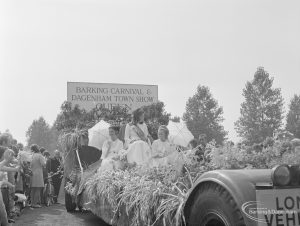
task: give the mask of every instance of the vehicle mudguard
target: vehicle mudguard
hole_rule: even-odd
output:
[[[81,163],[81,165],[85,168],[93,163],[97,161],[101,158],[102,151],[94,147],[88,146],[84,146],[84,145],[80,147],[79,146],[78,153]],[[75,168],[79,168],[79,164],[75,151],[76,149],[72,150],[68,150],[66,153],[65,151],[64,162],[64,177],[67,178]]]
[[[102,151],[94,147],[90,146],[81,146],[78,151],[79,156],[81,161],[81,163],[83,166],[87,166],[91,165],[91,164],[96,162],[101,158],[102,152]]]
[[[190,208],[197,193],[198,188],[205,183],[210,182],[218,184],[227,190],[231,195],[235,201],[239,208],[241,210],[242,205],[246,202],[251,201],[256,201],[256,186],[259,184],[272,185],[271,176],[271,169],[250,169],[248,170],[219,170],[211,171],[207,172],[200,176],[198,180],[194,184],[188,196],[185,206],[184,211],[187,222],[189,222],[187,218],[189,215]],[[241,212],[244,218],[244,221],[247,226],[256,226],[258,223],[246,217],[246,215],[241,211]]]

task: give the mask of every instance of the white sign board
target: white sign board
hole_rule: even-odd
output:
[[[98,83],[67,82],[67,100],[72,103],[73,106],[77,104],[82,108],[86,110],[90,110],[96,107],[99,108],[106,108],[111,110],[115,106],[120,106],[126,108],[130,112],[140,107],[150,105],[158,101],[158,86],[154,85],[122,84]]]
[[[255,222],[257,226],[293,226],[300,225],[300,193],[299,188],[295,188],[287,189],[281,188],[283,189],[270,189],[256,190],[256,201],[248,201],[242,205],[242,210],[246,217],[247,217]]]

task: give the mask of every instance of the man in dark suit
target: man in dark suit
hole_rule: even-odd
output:
[[[49,174],[52,175],[52,180],[54,189],[54,193],[55,197],[54,198],[54,202],[57,203],[57,199],[59,192],[62,179],[62,160],[60,154],[60,153],[57,149],[54,153],[54,157],[49,159],[46,164],[47,164],[46,166]]]

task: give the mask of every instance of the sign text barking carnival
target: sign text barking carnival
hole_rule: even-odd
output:
[[[96,107],[99,108],[104,108],[111,109],[116,106],[120,106],[126,108],[130,112],[140,107],[152,104],[158,102],[158,88],[156,85],[118,84],[93,83],[68,82],[67,87],[67,100],[72,103],[73,106],[77,104],[83,109],[90,110]]]

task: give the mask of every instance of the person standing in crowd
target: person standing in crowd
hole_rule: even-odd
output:
[[[19,151],[22,151],[24,149],[24,145],[22,143],[18,143],[17,146]]]
[[[47,163],[50,161],[50,154],[46,149],[44,152],[43,150],[43,155],[45,159],[46,164],[43,168],[43,174],[44,182],[45,186],[46,186],[48,178],[48,173],[49,169],[46,167],[50,164]],[[42,192],[41,196],[42,198],[41,197],[42,204],[46,204],[45,194],[44,190],[46,189],[43,189]]]
[[[9,192],[8,199],[9,202],[8,207],[8,213],[9,217],[13,222],[14,212],[14,201],[15,187],[13,186],[9,186],[8,189],[8,194]],[[16,147],[12,145],[12,137],[10,134],[6,133],[0,135],[0,146],[4,147],[4,150],[8,149],[8,148],[13,147],[15,150],[16,148]],[[8,171],[6,174],[9,183],[10,183],[13,185],[15,185],[15,178],[16,172],[12,171]],[[9,162],[8,161],[6,166],[9,167],[14,166],[11,164],[15,164],[18,162],[17,161],[14,157],[17,151],[17,150],[14,151],[10,149],[8,150],[12,151],[13,155],[12,159]],[[13,140],[14,145],[16,141],[17,140]]]
[[[42,171],[45,173],[42,175],[47,176],[48,175],[49,169],[47,168],[49,164],[48,162],[52,159],[50,159],[50,154],[47,150],[43,152],[43,155],[45,159],[46,164],[44,168],[46,170]]]
[[[47,162],[47,166],[48,172],[52,178],[53,185],[54,189],[54,193],[55,197],[54,198],[54,202],[57,203],[57,198],[59,194],[59,191],[62,179],[62,161],[60,153],[58,150],[55,150],[54,155],[54,157],[49,159]]]
[[[8,224],[7,213],[5,207],[4,200],[3,202],[2,192],[0,192],[0,225],[2,226],[6,226],[10,225]],[[0,188],[2,187],[2,183],[3,183],[0,179]]]
[[[11,149],[15,152],[14,153],[15,158],[17,158],[19,151],[18,147],[15,145],[11,145]]]
[[[43,147],[40,148],[40,152],[44,157],[44,152],[47,150]]]
[[[5,147],[1,149],[0,154],[0,159],[1,159],[4,153],[4,152],[6,149],[7,148],[11,145],[10,136],[11,138],[10,134],[6,133],[4,133],[0,135],[0,146]]]
[[[14,159],[14,152],[10,149],[6,148],[2,146],[0,149],[3,151],[5,148],[2,160],[3,159],[0,163],[0,185],[1,189],[0,206],[0,223],[6,225],[8,221],[10,223],[14,223],[11,212],[10,199],[11,190],[15,186],[8,181],[7,173],[9,172],[13,172],[15,173],[19,171],[19,167],[10,167],[9,165]],[[3,210],[4,205],[5,209]],[[2,216],[6,214],[6,216]],[[5,205],[1,204],[4,203]]]
[[[33,153],[31,164],[32,175],[31,180],[31,206],[34,208],[40,208],[41,200],[41,190],[42,190],[44,186],[43,171],[43,167],[46,165],[45,160],[36,144],[35,144],[31,146],[31,149]]]
[[[14,200],[15,194],[15,188],[17,177],[19,176],[20,172],[13,172],[9,171],[11,172],[7,172],[8,180],[8,182],[12,184],[14,186],[9,188],[9,208],[10,218],[13,219],[15,214],[15,204]],[[15,158],[18,151],[16,147],[16,146],[13,145],[11,151],[13,151],[13,155],[12,159],[9,163],[8,166],[10,167],[14,167],[18,162],[16,158]]]
[[[29,204],[30,200],[30,181],[32,174],[30,167],[30,163],[32,159],[32,154],[22,148],[19,151],[19,153],[17,159],[20,165],[22,170],[20,179],[22,183],[21,184],[17,184],[16,190],[22,191],[22,193],[24,193],[27,198],[27,201]],[[20,187],[21,186],[23,187]]]
[[[44,157],[45,161],[45,165],[43,167],[43,174],[44,186],[45,184],[48,176],[47,173],[46,165],[47,163],[44,153],[46,150],[44,147],[40,147],[40,149],[39,149],[42,156]],[[44,200],[44,196],[43,193],[44,189],[41,189],[41,204],[45,204]]]
[[[16,193],[24,193],[24,179],[23,181],[24,174],[22,165],[21,156],[23,153],[23,145],[20,143],[19,143],[15,146],[17,149],[18,150],[14,150],[16,159],[17,159],[18,165],[20,165],[21,172],[16,175],[16,182],[15,189]]]

